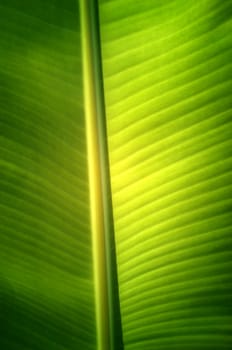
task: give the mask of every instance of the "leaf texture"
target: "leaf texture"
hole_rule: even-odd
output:
[[[0,348],[16,350],[23,349],[43,350],[96,349],[95,330],[95,314],[92,269],[92,257],[90,235],[88,187],[84,113],[83,106],[79,16],[78,2],[74,1],[38,0],[33,1],[1,0],[0,4],[1,16],[0,28],[1,34],[0,76],[1,86],[0,100],[1,132],[0,148],[1,152],[1,201],[0,278],[0,313],[1,317]]]
[[[232,81],[231,51],[232,1],[191,1],[174,0],[162,1],[100,0],[100,7],[103,66],[111,176],[120,298],[124,344],[126,350],[147,349],[230,349],[232,340],[231,317],[232,298],[231,273],[232,264],[231,207],[231,185]]]

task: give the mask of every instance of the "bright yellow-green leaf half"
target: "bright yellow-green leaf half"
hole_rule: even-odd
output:
[[[114,211],[121,309],[125,350],[214,349],[230,349],[232,345],[232,324],[231,313],[232,297],[231,280],[232,258],[231,180],[232,118],[232,1],[207,0],[143,1],[120,0],[116,1],[100,1],[102,47],[111,177]]]

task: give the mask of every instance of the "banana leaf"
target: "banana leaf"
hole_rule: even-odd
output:
[[[145,0],[141,1],[123,0],[0,0],[0,89],[1,152],[0,268],[0,349],[9,350],[89,350],[135,350],[230,349],[232,342],[232,220],[231,216],[232,128],[232,0]],[[103,236],[99,238],[93,215],[103,221]],[[97,118],[90,134],[88,116]],[[91,88],[94,98],[89,95],[86,86]]]

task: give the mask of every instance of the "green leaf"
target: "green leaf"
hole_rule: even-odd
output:
[[[1,127],[0,150],[1,154],[0,252],[0,348],[6,350],[69,350],[73,349],[124,350],[167,350],[230,349],[232,341],[231,230],[231,181],[232,87],[231,50],[232,0],[145,0],[141,1],[127,0],[0,0],[1,19],[0,24],[0,115]]]

